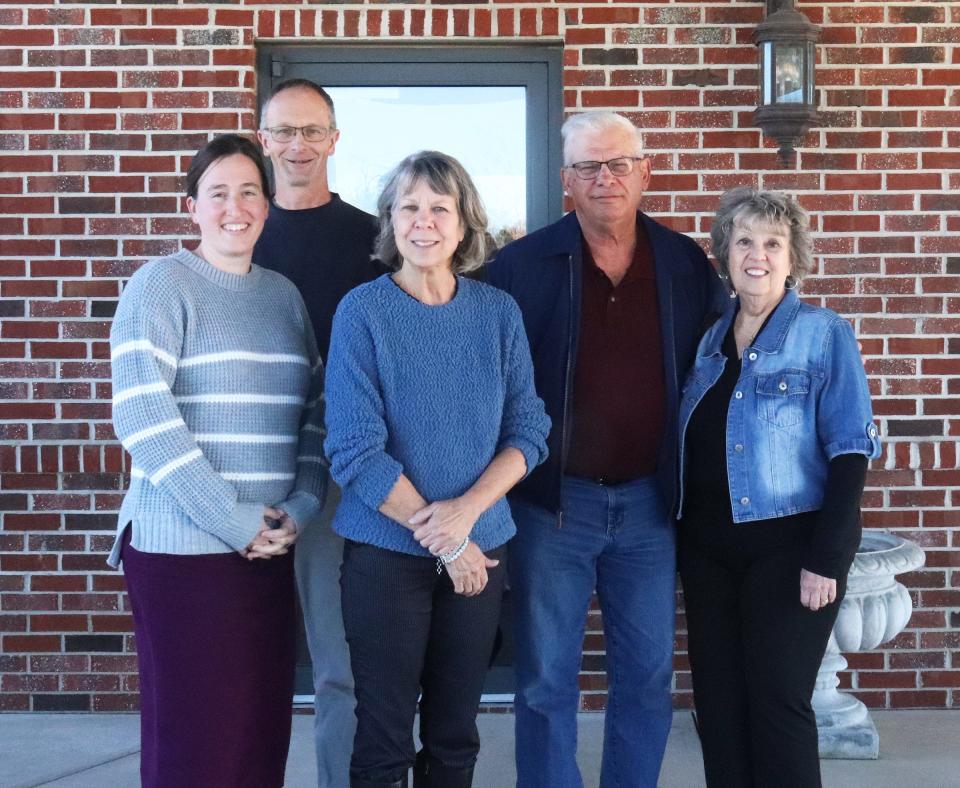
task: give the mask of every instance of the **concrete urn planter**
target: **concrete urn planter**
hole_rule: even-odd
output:
[[[879,751],[879,737],[865,705],[852,695],[838,691],[837,672],[847,667],[847,662],[840,652],[868,651],[893,638],[904,629],[912,613],[912,600],[905,587],[894,579],[896,575],[918,569],[926,562],[922,549],[914,543],[884,531],[865,531],[848,576],[847,589],[818,674],[812,701],[817,720],[820,758],[877,759]]]

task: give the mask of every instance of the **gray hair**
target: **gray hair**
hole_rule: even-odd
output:
[[[597,110],[570,115],[561,127],[561,135],[563,142],[563,156],[565,166],[571,165],[567,155],[572,140],[583,133],[593,133],[618,129],[635,135],[636,141],[635,155],[641,155],[643,147],[642,140],[642,132],[630,121],[622,115],[611,111]]]
[[[787,228],[789,239],[791,270],[790,274],[799,284],[813,269],[813,242],[807,213],[790,195],[773,191],[760,191],[745,186],[731,189],[721,196],[711,229],[712,252],[718,263],[721,274],[725,279],[729,279],[729,245],[734,226],[780,226]]]
[[[262,107],[261,112],[260,128],[264,129],[270,103],[274,97],[281,93],[292,89],[303,90],[314,93],[323,100],[329,110],[331,121],[331,128],[336,129],[336,118],[333,100],[327,91],[313,81],[303,78],[293,78],[282,82],[274,88]]]
[[[399,268],[402,263],[397,247],[392,224],[393,210],[397,202],[419,182],[423,182],[438,194],[455,198],[465,237],[453,254],[452,271],[458,274],[467,273],[481,267],[487,259],[488,247],[487,216],[478,192],[467,171],[455,158],[437,151],[421,151],[405,158],[389,173],[377,202],[379,230],[374,249],[374,255],[388,266]]]

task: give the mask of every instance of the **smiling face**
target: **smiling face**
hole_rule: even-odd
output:
[[[760,224],[739,218],[734,221],[729,244],[728,267],[732,286],[738,295],[775,303],[784,296],[786,278],[791,272],[790,243],[790,229],[784,225]]]
[[[454,196],[438,194],[422,179],[411,184],[408,190],[398,198],[392,209],[392,224],[396,246],[404,266],[411,265],[422,269],[451,267],[454,253],[465,234],[458,208],[457,200]]]
[[[613,176],[605,165],[596,178],[587,180],[579,178],[572,169],[565,167],[561,172],[564,189],[570,195],[580,222],[603,228],[634,220],[641,198],[650,181],[650,164],[648,159],[635,162],[632,172],[622,177]],[[639,147],[635,133],[620,127],[598,130],[584,130],[568,141],[565,151],[565,160],[568,165],[584,161],[606,161],[619,157],[633,157],[639,155]]]
[[[327,160],[334,152],[340,131],[332,130],[322,142],[308,142],[298,132],[290,142],[275,142],[267,131],[261,129],[256,133],[264,151],[271,161],[278,193],[287,188],[302,188],[309,187],[320,181],[325,184]],[[302,127],[311,126],[330,128],[333,124],[329,108],[321,96],[312,90],[300,88],[290,88],[279,93],[270,100],[262,125],[266,128],[282,126]]]
[[[207,169],[198,181],[196,198],[187,197],[187,206],[192,220],[200,228],[201,242],[198,253],[215,266],[223,263],[238,265],[251,258],[254,246],[261,233],[268,211],[268,200],[264,193],[258,168],[247,156],[237,153],[217,159]]]

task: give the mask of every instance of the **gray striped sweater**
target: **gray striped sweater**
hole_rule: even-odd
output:
[[[111,331],[113,417],[116,434],[132,457],[131,482],[119,514],[117,539],[107,562],[118,566],[120,535],[132,523],[132,547],[145,552],[181,554],[225,553],[245,548],[259,530],[264,504],[284,509],[302,529],[319,511],[325,494],[327,473],[323,452],[323,372],[307,310],[295,286],[281,275],[254,265],[247,275],[229,274],[185,250],[150,262],[133,275],[121,297]]]

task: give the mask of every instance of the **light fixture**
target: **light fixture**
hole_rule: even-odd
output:
[[[766,136],[776,139],[779,144],[779,156],[782,163],[788,166],[796,161],[795,147],[811,126],[819,121],[815,100],[815,46],[821,36],[821,30],[794,8],[794,0],[766,0],[766,17],[757,27],[752,37],[760,50],[760,91],[761,103],[754,115],[756,125],[760,127]]]

